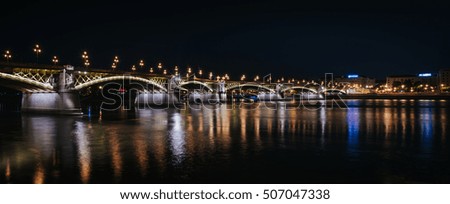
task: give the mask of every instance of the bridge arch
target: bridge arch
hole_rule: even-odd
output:
[[[207,84],[203,82],[199,81],[184,81],[179,84],[177,88],[181,90],[189,90],[183,86],[185,86],[193,84],[198,85],[199,85],[206,88],[207,89],[209,90],[207,91],[213,92],[213,88],[212,88]]]
[[[271,93],[275,93],[275,90],[268,87],[263,86],[259,84],[248,83],[246,84],[233,84],[225,88],[225,91],[227,91],[235,89],[240,89],[246,87],[251,87],[259,89],[263,89],[270,92]]]
[[[24,92],[39,91],[51,91],[53,90],[53,86],[49,83],[44,83],[30,79],[16,75],[9,74],[5,73],[0,73],[0,85],[5,87]]]
[[[291,86],[293,87],[288,87],[284,89],[281,90],[281,92],[283,92],[291,90],[306,90],[316,94],[319,93],[314,89],[303,86]]]
[[[120,80],[127,80],[141,82],[148,84],[151,84],[166,92],[167,92],[167,88],[160,84],[155,81],[144,78],[132,76],[125,76],[121,75],[123,76],[112,76],[101,78],[95,79],[78,85],[74,87],[74,90],[80,90],[87,87],[97,84],[102,83],[115,81]]]

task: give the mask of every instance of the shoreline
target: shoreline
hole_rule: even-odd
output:
[[[347,95],[341,95],[339,96],[343,99],[436,99],[449,100],[450,98],[450,94],[349,94]]]

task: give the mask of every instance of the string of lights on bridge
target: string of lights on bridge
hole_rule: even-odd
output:
[[[300,80],[296,80],[295,78],[290,79],[286,79],[282,77],[272,82],[272,77],[270,74],[265,77],[261,77],[257,75],[253,77],[253,82],[266,82],[289,83],[306,84],[304,83],[313,84],[318,84],[313,81],[315,80],[308,81],[304,79]],[[181,75],[180,69],[177,65],[173,68],[173,72],[163,67],[163,63],[159,62],[156,66],[156,68],[150,67],[148,73],[153,74],[161,74],[166,75],[170,74],[177,75]],[[191,67],[187,67],[186,72],[186,77],[202,78],[204,73],[205,73],[202,69],[198,69],[195,73]],[[81,54],[82,65],[87,69],[89,69],[91,64],[88,51],[83,51]],[[226,74],[214,76],[213,72],[209,72],[207,76],[208,80],[230,80],[230,76]],[[39,62],[40,55],[44,52],[39,44],[35,44],[32,50],[36,56],[36,63],[40,63]],[[138,64],[139,68],[134,64],[129,68],[133,72],[140,71],[141,73],[144,69],[145,63],[143,59],[140,59]],[[114,56],[112,60],[111,69],[112,71],[118,70],[120,61],[119,56]],[[12,62],[13,55],[11,50],[4,50],[4,58],[7,63]],[[55,65],[61,64],[59,59],[56,55],[51,58],[51,62]],[[240,76],[240,81],[252,81],[244,74]]]

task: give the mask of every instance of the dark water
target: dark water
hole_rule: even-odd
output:
[[[0,183],[450,183],[449,101],[431,100],[348,100],[349,109],[323,109],[311,110],[301,109],[235,108],[225,105],[215,109],[209,107],[198,110],[192,109],[146,110],[107,112],[101,114],[81,117],[68,117],[25,115],[18,113],[0,113]]]

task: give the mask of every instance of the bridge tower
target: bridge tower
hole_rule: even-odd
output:
[[[49,81],[53,87],[53,91],[28,92],[24,92],[22,96],[22,112],[47,113],[59,114],[68,115],[82,115],[80,100],[77,92],[71,89],[74,85],[74,80],[71,71],[74,68],[68,67],[63,69],[59,74],[55,74],[53,78],[52,76]]]

